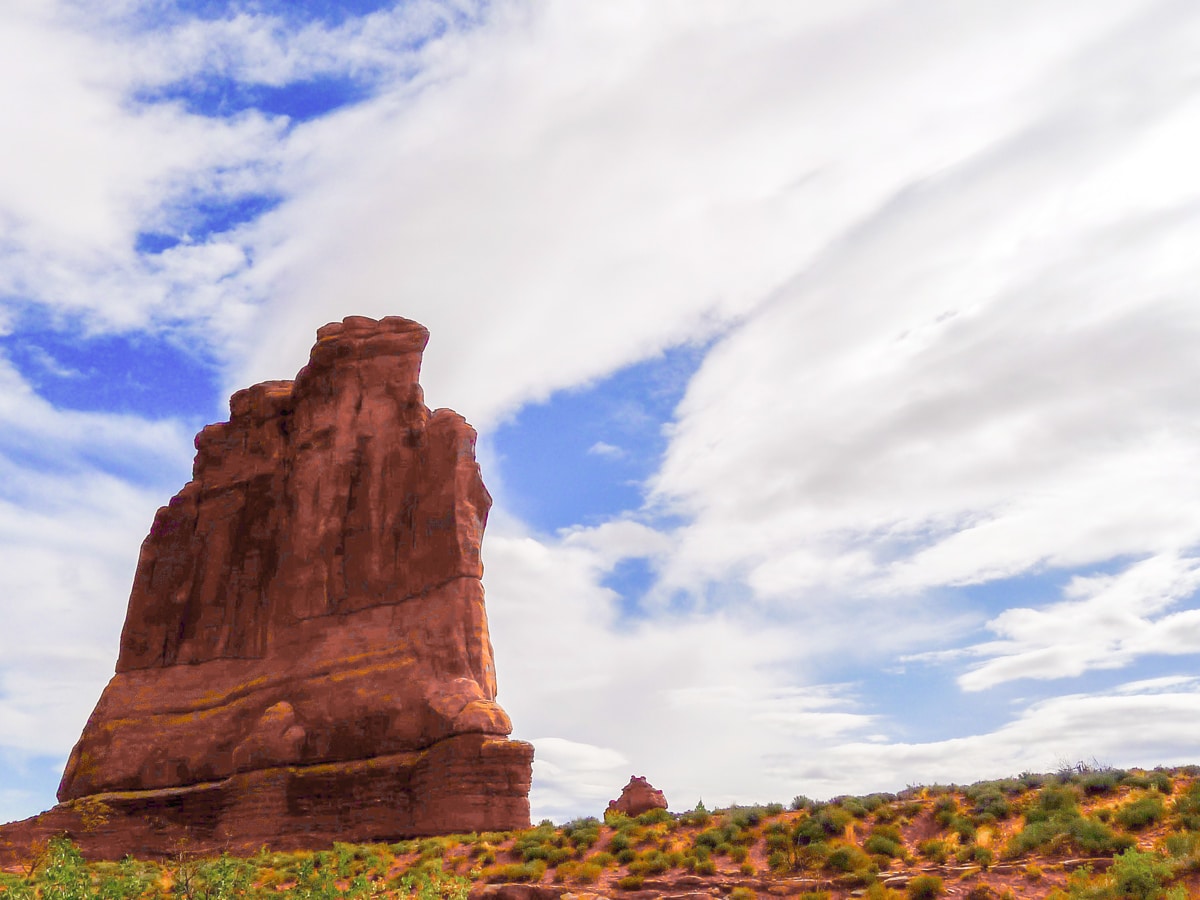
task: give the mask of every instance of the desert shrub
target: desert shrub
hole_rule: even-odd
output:
[[[615,854],[632,847],[632,841],[628,835],[622,832],[618,832],[611,837],[607,846],[608,851]]]
[[[937,839],[928,839],[918,843],[917,848],[919,854],[924,857],[937,864],[941,864],[945,862],[948,854],[948,849],[945,841]]]
[[[870,867],[872,863],[868,855],[860,848],[851,844],[841,844],[832,848],[825,860],[825,867],[829,869],[849,873]]]
[[[735,845],[730,847],[729,852],[729,856],[734,862],[741,863],[747,858],[749,851],[747,847],[743,845]]]
[[[588,817],[574,819],[563,826],[562,831],[563,836],[575,847],[586,850],[598,842],[600,836],[601,824],[595,817]]]
[[[1043,877],[1044,873],[1041,867],[1033,862],[1024,867],[1023,872],[1026,879],[1032,882],[1037,882]]]
[[[988,885],[984,884],[978,884],[971,887],[965,895],[965,900],[994,900],[997,896],[996,892]]]
[[[765,845],[768,852],[776,850],[788,850],[792,844],[792,839],[784,826],[777,824],[769,829],[765,835]]]
[[[768,855],[767,861],[769,869],[776,872],[786,870],[790,865],[790,857],[786,850],[773,850]]]
[[[1163,881],[1171,876],[1171,867],[1166,861],[1154,854],[1139,852],[1133,849],[1129,849],[1114,858],[1108,874],[1119,897],[1137,900],[1154,900],[1161,895],[1163,888]]]
[[[907,888],[908,897],[914,900],[931,900],[942,895],[944,891],[943,881],[940,877],[929,875],[918,875],[909,881]]]
[[[993,864],[995,858],[993,852],[990,848],[978,845],[971,845],[968,856],[965,862],[973,862],[979,865],[986,870]]]
[[[526,863],[514,863],[489,867],[483,874],[488,881],[499,882],[513,882],[540,881],[547,868],[545,860],[536,860]]]
[[[741,864],[739,868],[740,873],[745,876],[752,876],[756,874],[756,868],[752,862],[748,860],[744,860]]]
[[[811,892],[805,892],[799,895],[799,900],[829,900],[829,894],[825,891],[813,891]]]
[[[1174,786],[1172,778],[1166,771],[1156,770],[1149,774],[1151,786],[1165,796],[1171,794]]]
[[[1128,836],[1115,834],[1108,826],[1094,819],[1082,817],[1071,820],[1067,833],[1072,844],[1081,851],[1089,853],[1105,854],[1127,849],[1135,844],[1134,840]]]
[[[898,840],[877,831],[868,836],[863,844],[863,848],[867,853],[883,855],[892,858],[902,857],[904,853],[904,847]]]
[[[599,851],[588,857],[587,862],[593,863],[602,867],[608,867],[614,865],[616,861],[615,855],[606,851]]]
[[[616,861],[623,865],[628,865],[637,859],[637,851],[632,848],[626,848],[616,853]]]
[[[665,809],[658,808],[639,814],[634,820],[641,825],[650,825],[674,821],[674,817]]]
[[[886,824],[894,822],[899,816],[899,812],[894,805],[882,805],[874,812],[874,818],[877,823]]]
[[[790,808],[795,811],[809,810],[814,806],[814,802],[808,797],[801,795],[796,795],[791,802]]]
[[[629,828],[636,822],[622,811],[614,809],[606,809],[603,816],[603,820],[606,825],[614,829],[623,830]]]
[[[1117,788],[1128,773],[1118,770],[1105,770],[1101,771],[1090,772],[1080,775],[1077,780],[1086,794],[1093,795],[1107,794]]]
[[[1119,808],[1115,814],[1115,820],[1120,826],[1132,830],[1140,830],[1161,820],[1165,815],[1165,806],[1160,796],[1156,794],[1151,794],[1128,803]]]
[[[784,804],[775,802],[766,804],[765,809],[766,816],[771,817],[777,816],[783,813],[785,810]]]
[[[829,806],[820,810],[815,817],[816,821],[826,835],[833,836],[841,835],[853,819],[853,814],[848,810],[839,807]]]
[[[640,858],[630,863],[628,871],[632,874],[661,874],[671,868],[671,863],[667,855],[660,850],[650,850]]]
[[[716,874],[716,867],[714,862],[710,859],[697,859],[694,869],[695,874],[708,876]]]
[[[868,815],[870,810],[860,799],[851,797],[843,800],[840,804],[841,808],[855,818],[859,819],[864,818]]]
[[[950,830],[957,834],[962,842],[968,842],[973,840],[976,834],[976,825],[967,817],[960,815],[954,815],[947,824]]]
[[[602,866],[594,862],[586,862],[580,865],[574,876],[574,881],[583,884],[591,884],[597,881],[602,871]]]
[[[967,798],[972,804],[971,814],[978,821],[997,821],[1008,817],[1011,812],[1011,808],[1007,798],[1002,790],[994,784],[988,784],[976,789],[968,789],[966,794]]]
[[[705,827],[711,822],[711,815],[704,805],[702,801],[699,801],[693,810],[683,813],[680,817],[681,824],[690,827]]]
[[[728,895],[729,900],[755,900],[757,896],[753,890],[740,886],[734,888]]]
[[[1135,843],[1131,837],[1116,834],[1105,824],[1095,819],[1081,816],[1074,809],[1027,825],[1024,829],[1013,837],[1009,844],[1008,851],[1010,855],[1018,856],[1035,848],[1071,845],[1081,852],[1101,854],[1113,853],[1127,848]]]
[[[633,874],[626,875],[618,879],[616,883],[618,887],[623,890],[639,890],[642,886],[644,882],[644,877],[640,875]]]
[[[406,896],[425,898],[445,897],[457,900],[465,900],[471,883],[464,877],[444,873],[438,863],[413,868],[401,877],[399,886]],[[330,890],[326,896],[336,897],[343,896],[330,882]],[[300,896],[318,897],[311,892],[306,893],[301,892]],[[371,896],[369,892],[363,896]]]
[[[1200,835],[1190,832],[1167,835],[1164,841],[1164,848],[1171,857],[1179,859],[1193,855],[1200,847]]]
[[[755,807],[735,808],[730,810],[730,822],[740,829],[750,828],[758,825],[765,814],[765,809],[762,807]]]
[[[958,807],[957,802],[953,796],[942,796],[936,802],[933,807],[933,813],[935,821],[943,827],[949,826],[951,822],[958,814]]]
[[[791,837],[793,843],[800,847],[827,840],[829,836],[818,820],[814,817],[809,817],[797,823],[793,829]]]
[[[1196,782],[1183,794],[1177,797],[1174,803],[1173,811],[1178,818],[1182,827],[1191,831],[1200,831],[1200,782]]]
[[[1050,785],[1041,790],[1037,800],[1036,809],[1049,814],[1077,809],[1077,794],[1069,785]]]

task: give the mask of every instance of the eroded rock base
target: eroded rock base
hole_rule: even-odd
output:
[[[262,769],[187,787],[99,794],[60,804],[41,815],[0,827],[0,867],[27,861],[39,843],[57,835],[67,835],[90,860],[117,860],[128,854],[141,859],[170,858],[182,850],[190,854],[250,854],[265,846],[272,850],[311,849],[342,842],[389,842],[410,837],[488,830],[503,831],[528,827],[533,746],[523,742],[469,734],[448,738],[423,751],[389,755],[361,761]]]

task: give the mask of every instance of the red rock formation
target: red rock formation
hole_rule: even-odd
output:
[[[495,701],[496,683],[483,599],[480,545],[490,502],[474,458],[475,432],[457,413],[426,408],[417,378],[428,331],[407,319],[353,317],[321,328],[308,364],[293,381],[266,382],[232,395],[230,422],[208,426],[197,436],[193,478],[156,516],[138,563],[115,671],[70,757],[58,792],[60,805],[40,818],[0,829],[0,855],[25,832],[68,830],[89,856],[160,855],[182,836],[200,850],[280,848],[450,832],[528,828],[532,746],[507,740],[512,724]],[[100,810],[85,830],[80,809]]]
[[[610,801],[607,807],[609,811],[618,811],[630,816],[636,816],[654,809],[667,809],[668,804],[663,793],[650,785],[645,777],[639,776],[632,776],[629,782],[623,789],[618,799]]]

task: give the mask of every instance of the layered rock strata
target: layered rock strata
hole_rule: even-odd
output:
[[[229,421],[200,431],[192,479],[156,516],[137,566],[116,668],[68,761],[53,811],[0,829],[0,859],[37,837],[66,830],[89,857],[158,856],[175,852],[181,839],[197,852],[314,846],[331,842],[389,840],[415,835],[528,827],[532,746],[507,739],[512,723],[495,701],[496,682],[483,598],[480,546],[490,502],[474,457],[475,431],[453,410],[426,408],[417,378],[428,332],[410,319],[353,317],[320,328],[308,365],[293,380],[262,383],[232,395]]]

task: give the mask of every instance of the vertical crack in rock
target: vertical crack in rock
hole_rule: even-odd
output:
[[[53,811],[0,828],[0,859],[13,858],[33,841],[66,830],[92,858],[169,855],[181,839],[204,851],[298,848],[339,841],[378,841],[425,834],[527,828],[532,746],[507,739],[512,724],[499,706],[483,596],[480,545],[490,503],[474,457],[475,431],[453,411],[427,409],[417,380],[428,331],[407,319],[350,317],[319,329],[309,362],[292,381],[265,382],[232,395],[229,422],[207,426],[197,436],[193,478],[155,517],[137,566],[115,670],[67,763]],[[98,802],[106,815],[82,815]]]

